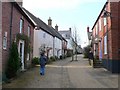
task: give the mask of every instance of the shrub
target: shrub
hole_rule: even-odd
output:
[[[38,57],[34,57],[32,60],[32,64],[34,65],[39,64],[39,58]]]
[[[13,42],[11,48],[10,47],[10,52],[7,66],[6,70],[5,74],[6,72],[6,77],[10,79],[11,78],[17,75],[17,71],[20,69],[21,65],[21,64],[18,51],[17,44],[16,42]]]
[[[90,49],[90,48],[89,44],[88,46],[84,47],[84,52],[83,55],[84,53],[84,58],[88,58],[89,53]]]
[[[53,56],[51,56],[50,59],[51,61],[55,61],[57,59]]]
[[[72,52],[68,51],[67,53],[67,57],[71,57],[72,56]]]
[[[58,60],[58,58],[59,57],[55,56],[55,60]]]
[[[63,59],[64,56],[60,55],[60,59]]]

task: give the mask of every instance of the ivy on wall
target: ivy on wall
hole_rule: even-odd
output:
[[[19,40],[24,40],[25,44],[24,49],[24,60],[28,59],[27,58],[27,53],[29,53],[33,50],[32,49],[30,45],[30,39],[27,35],[23,34],[19,34],[19,32],[16,37],[16,41],[18,44]]]

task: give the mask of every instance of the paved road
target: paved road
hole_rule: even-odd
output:
[[[82,55],[78,55],[78,61],[74,61],[70,62],[71,60],[71,58],[68,58],[64,60],[60,60],[46,66],[46,72],[44,76],[40,76],[39,73],[39,66],[38,66],[27,71],[22,74],[17,78],[10,83],[2,85],[4,86],[2,87],[9,88],[118,88],[118,75],[114,74],[112,74],[106,70],[102,68],[99,68],[95,69],[90,66],[89,67],[88,60],[86,59],[81,58],[83,57]]]

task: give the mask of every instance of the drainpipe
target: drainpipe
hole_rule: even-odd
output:
[[[11,4],[11,9],[10,22],[10,48],[11,48],[12,36],[12,25],[13,13],[13,1]]]
[[[107,20],[107,52],[108,56],[107,59],[108,57],[107,63],[107,67],[109,70],[109,66],[108,68],[109,65],[108,66],[109,57],[109,44],[108,46],[109,42],[108,38],[109,40],[108,35],[109,37],[108,32],[108,16],[106,22]]]
[[[53,56],[55,56],[55,52],[54,54],[55,50],[55,37],[53,37]]]

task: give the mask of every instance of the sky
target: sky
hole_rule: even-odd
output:
[[[77,36],[77,40],[78,44],[84,47],[87,45],[88,45],[87,28],[89,26],[91,30],[93,26],[104,5],[106,1],[107,0],[23,0],[23,7],[30,11],[33,14],[37,17],[38,17],[42,20],[47,24],[48,24],[48,20],[50,16],[52,20],[52,26],[55,27],[56,23],[59,27],[59,31],[64,30],[69,30],[69,28],[72,28],[72,36],[75,36],[75,31],[76,29]]]

